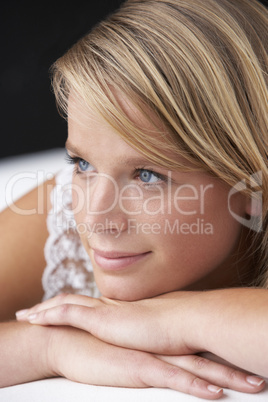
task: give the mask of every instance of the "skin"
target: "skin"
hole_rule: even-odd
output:
[[[236,275],[242,267],[237,261],[242,256],[238,246],[242,230],[241,225],[233,218],[228,209],[229,186],[205,172],[172,172],[151,163],[129,145],[98,115],[91,111],[80,109],[72,97],[69,106],[69,133],[66,147],[70,156],[78,160],[73,180],[73,205],[75,218],[82,242],[91,259],[94,269],[95,280],[103,296],[110,298],[130,301],[142,299],[185,288],[192,290],[199,289],[202,283],[203,288],[213,288],[236,285],[238,279]],[[98,250],[102,252],[138,254],[148,253],[145,257],[121,270],[108,270],[99,265],[93,250]],[[120,95],[120,101],[127,115],[133,122],[141,127],[147,135],[159,135],[154,125]],[[239,192],[232,200],[232,208],[239,216],[245,216],[247,209],[247,201]],[[143,181],[144,173],[134,172],[137,168],[147,169],[170,179],[169,183],[152,174],[148,184]],[[195,232],[194,225],[199,221],[210,226],[209,233]],[[181,234],[171,231],[177,221],[184,230]],[[90,200],[86,198],[90,187]],[[185,164],[190,164],[177,155]],[[81,207],[81,193],[84,201]]]
[[[237,303],[237,293],[233,293],[232,315],[244,317],[239,324],[240,332],[236,325],[231,331],[221,324],[229,321],[231,295],[227,298],[216,293],[213,299],[209,291],[207,299],[198,290],[202,286],[211,289],[227,286],[235,286],[243,270],[238,261],[243,251],[238,246],[243,232],[239,223],[233,219],[227,207],[229,188],[219,180],[203,172],[171,172],[154,165],[123,141],[103,119],[92,112],[86,113],[77,107],[74,99],[70,102],[69,135],[66,146],[69,154],[76,162],[76,172],[73,178],[73,206],[77,227],[89,229],[80,231],[80,237],[93,263],[95,279],[103,297],[97,300],[77,295],[64,295],[48,301],[29,310],[20,312],[17,319],[44,325],[60,325],[82,329],[101,340],[126,349],[149,352],[159,359],[178,368],[172,370],[189,385],[180,382],[179,389],[201,397],[217,399],[223,394],[220,386],[228,386],[226,382],[213,377],[214,389],[209,386],[199,382],[187,377],[189,372],[201,376],[203,380],[211,380],[209,373],[218,373],[219,367],[211,366],[212,362],[202,357],[197,361],[195,353],[209,351],[233,364],[261,374],[267,374],[258,365],[263,350],[251,350],[248,346],[249,339],[244,343],[239,340],[253,317],[249,314],[246,321],[244,311],[238,311],[244,303]],[[161,230],[157,233],[138,231],[138,227],[145,224],[150,228],[156,222],[163,228],[167,220],[172,227],[177,218],[183,224],[191,226],[197,218],[206,220],[213,228],[213,234],[171,234]],[[234,379],[235,389],[250,392],[260,391],[265,385],[262,379],[229,367],[227,376]],[[146,133],[156,130],[127,102],[124,107],[127,114],[136,123],[141,124]],[[247,200],[239,194],[232,201],[232,209],[243,217],[249,210]],[[118,267],[118,259],[123,253],[147,255],[129,265]],[[183,186],[180,193],[179,208],[170,210],[169,197],[173,200],[179,186]],[[122,202],[119,196],[111,209],[111,201],[116,190],[125,197]],[[202,187],[211,190],[203,193],[202,200],[193,190]],[[149,170],[150,186],[144,184],[144,172]],[[168,187],[162,176],[171,177],[172,181]],[[223,299],[229,302],[221,305],[222,317],[217,313]],[[240,343],[235,354],[230,345]],[[109,254],[104,254],[105,264],[97,255],[104,252]],[[149,198],[151,211],[144,211],[144,205],[149,206]],[[206,369],[203,374],[197,369],[197,365]],[[90,199],[84,199],[90,186]],[[188,292],[175,292],[186,287]],[[162,175],[160,180],[152,171]],[[218,325],[222,325],[219,339]],[[202,317],[202,326],[200,322],[200,304]],[[160,186],[162,198],[158,198]],[[82,194],[85,202],[80,204]],[[200,330],[195,332],[197,322]],[[144,170],[137,173],[137,167]],[[181,370],[188,370],[183,376]],[[136,227],[132,225],[134,216]],[[137,334],[133,340],[133,330]],[[256,359],[251,359],[254,352]]]
[[[43,251],[48,234],[46,226],[46,220],[47,214],[51,207],[49,196],[51,190],[55,184],[54,178],[39,186],[15,202],[12,207],[9,207],[0,213],[0,227],[6,229],[1,231],[0,238],[0,321],[14,319],[16,310],[22,307],[29,307],[38,302],[42,297],[43,292],[41,280],[42,274],[46,264]],[[38,208],[44,213],[23,214],[23,210],[34,210]]]
[[[93,173],[79,174],[74,177],[73,205],[77,223],[102,224],[102,230],[90,230],[90,238],[81,235],[81,239],[92,258],[92,247],[102,247],[108,250],[116,245],[116,252],[149,252],[143,260],[133,263],[129,267],[115,271],[104,269],[93,262],[98,286],[106,297],[95,300],[84,296],[70,295],[50,300],[27,311],[20,312],[17,316],[18,320],[50,326],[33,326],[28,323],[15,322],[0,324],[1,349],[0,387],[33,380],[60,375],[75,381],[91,384],[131,387],[166,387],[207,399],[219,399],[223,393],[222,387],[228,387],[243,392],[255,393],[263,389],[264,385],[261,379],[229,366],[226,362],[216,363],[209,359],[194,355],[198,352],[206,350],[206,345],[196,339],[186,341],[189,333],[196,333],[194,324],[199,320],[198,314],[188,321],[188,312],[196,312],[196,304],[191,297],[200,292],[181,292],[167,293],[178,288],[189,287],[194,291],[206,277],[208,287],[216,287],[220,277],[223,284],[233,284],[237,279],[232,270],[223,269],[236,263],[235,259],[241,228],[229,215],[225,203],[228,192],[226,186],[205,174],[185,175],[172,173],[171,192],[173,196],[178,185],[189,183],[195,188],[203,184],[213,184],[213,191],[206,198],[205,218],[215,225],[215,235],[208,241],[206,236],[198,235],[198,243],[193,235],[183,235],[181,246],[177,244],[180,236],[166,240],[163,231],[158,234],[127,235],[130,211],[138,211],[142,204],[137,202],[137,187],[129,186],[133,184],[142,190],[145,200],[158,193],[140,184],[139,175],[132,174],[138,165],[120,162],[124,156],[142,158],[137,152],[128,146],[95,116],[76,115],[76,119],[69,121],[69,148],[79,147],[79,155],[74,154],[74,149],[69,149],[70,155],[86,159],[91,157],[98,146],[104,147],[102,156],[91,162],[97,170]],[[106,206],[107,195],[111,195],[111,183],[106,177],[112,178],[124,192],[124,212],[117,203],[109,218],[109,224],[98,212]],[[135,218],[137,223],[172,222],[177,218],[177,212],[169,215],[165,188],[163,184],[164,207],[160,215],[138,214]],[[75,191],[84,193],[89,179],[92,187],[91,210],[98,213],[90,217],[79,206]],[[188,224],[193,222],[187,202],[180,200],[181,215],[179,219]],[[233,207],[237,213],[244,214],[247,207],[245,199],[240,196],[233,200]],[[208,333],[212,309],[208,302],[206,318],[203,323],[202,333]],[[221,232],[217,222],[219,210],[228,223]],[[159,200],[150,203],[151,213],[159,210]],[[98,130],[94,140],[89,139],[88,128]],[[140,335],[135,341],[129,332],[133,326]],[[198,201],[190,199],[190,211],[198,208]],[[40,227],[36,226],[36,233],[42,229],[45,222],[45,213]],[[103,325],[106,321],[111,330],[109,337]],[[109,146],[114,157],[109,159],[106,151]],[[152,170],[156,166],[144,165],[144,159],[141,167]],[[181,254],[182,260],[171,257],[172,253]],[[193,191],[179,194],[188,197],[188,203]],[[180,331],[178,321],[184,323],[184,331]],[[184,251],[186,246],[190,252],[188,257]],[[88,326],[93,311],[92,326]],[[28,240],[35,238],[34,230]],[[143,121],[145,130],[150,128]],[[13,364],[19,359],[21,365]],[[160,173],[164,175],[165,171],[161,169]],[[126,326],[126,317],[130,320]],[[192,269],[186,270],[187,264]],[[152,334],[160,335],[152,338]],[[218,209],[215,214],[215,204]],[[194,221],[199,215],[195,214]],[[76,124],[78,117],[80,124]],[[83,162],[81,166],[88,166]],[[147,339],[152,341],[143,343]]]
[[[118,346],[162,354],[161,358],[169,357],[168,362],[176,361],[178,356],[202,352],[210,352],[233,365],[263,376],[268,377],[266,352],[268,354],[268,348],[266,336],[268,328],[266,317],[266,308],[268,297],[266,289],[243,288],[236,288],[203,292],[173,292],[153,298],[134,302],[123,302],[104,298],[95,299],[79,295],[61,295],[36,306],[19,316],[19,319],[42,325],[66,325],[85,330],[102,340]],[[255,385],[265,385],[260,378],[254,377]],[[242,374],[235,372],[234,376],[238,377]],[[244,372],[244,381],[248,378]]]

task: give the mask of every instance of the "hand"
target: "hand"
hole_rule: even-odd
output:
[[[186,337],[181,330],[176,332],[176,340],[171,330],[173,330],[172,314],[176,314],[177,319],[183,320],[182,312],[183,310],[183,300],[189,297],[190,292],[177,292],[180,296],[179,305],[177,295],[173,298],[173,293],[149,299],[133,302],[118,301],[105,298],[96,299],[85,296],[69,294],[62,294],[35,306],[30,309],[17,312],[17,320],[26,320],[32,323],[44,325],[67,325],[82,329],[92,334],[96,337],[104,341],[123,347],[161,354],[186,354],[200,352],[200,350],[188,346],[185,341]]]
[[[94,385],[140,388],[150,387],[169,388],[196,396],[200,398],[214,400],[220,398],[224,391],[219,387],[201,378],[204,372],[204,378],[209,377],[214,377],[216,381],[220,371],[220,367],[218,368],[216,363],[210,362],[203,359],[198,360],[193,356],[186,356],[182,358],[181,365],[192,369],[188,371],[180,367],[180,357],[171,363],[166,362],[164,356],[155,356],[149,353],[122,348],[103,342],[84,331],[69,327],[55,327],[55,338],[51,343],[51,350],[49,355],[55,355],[53,365],[56,374],[77,382]],[[197,375],[193,374],[196,370]]]
[[[132,367],[134,377],[138,374],[140,379],[146,386],[167,387],[210,399],[218,399],[223,393],[217,388],[218,394],[204,396],[205,391],[210,384],[250,393],[258,392],[264,388],[265,384],[259,377],[250,376],[246,373],[235,369],[225,364],[219,364],[199,356],[188,354],[197,352],[191,349],[181,340],[181,346],[180,353],[176,352],[177,356],[163,356],[164,352],[169,355],[174,346],[169,346],[170,341],[168,337],[169,333],[170,321],[166,319],[167,313],[165,308],[179,305],[174,302],[174,295],[170,294],[156,298],[131,303],[127,302],[120,302],[103,298],[97,299],[76,295],[62,295],[34,307],[18,315],[18,320],[25,320],[44,325],[67,325],[83,329],[110,343],[121,345],[130,349],[140,349],[160,352],[154,356],[150,354],[136,355],[142,359],[146,355],[146,359],[156,359],[159,361],[168,362],[172,365],[159,367],[159,380],[155,377],[155,382],[146,380],[143,370],[155,371],[155,364],[148,360],[148,366],[143,363],[137,368],[137,360]],[[181,302],[188,297],[188,292],[181,292]],[[167,381],[167,376],[169,380],[163,386],[163,381]],[[127,353],[144,353],[132,351]],[[172,376],[174,383],[170,384]],[[122,368],[126,363],[122,362]]]

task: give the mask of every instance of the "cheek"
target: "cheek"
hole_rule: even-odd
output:
[[[77,190],[74,190],[74,185],[73,183],[72,194],[72,208],[75,219],[77,223],[80,222],[81,222],[83,214],[83,206],[79,204],[81,204],[81,195],[78,194]]]
[[[151,236],[150,240],[159,253],[160,260],[167,266],[175,266],[180,268],[180,275],[184,272],[187,278],[191,279],[205,274],[224,263],[234,252],[238,244],[240,238],[241,226],[232,216],[229,211],[228,204],[228,190],[212,193],[205,201],[202,209],[199,202],[192,202],[190,206],[186,201],[180,203],[180,209],[186,213],[173,212],[172,214],[158,215],[157,220],[162,232],[157,236]],[[242,214],[244,210],[242,199],[237,198],[234,205],[236,211]]]
[[[74,184],[72,191],[72,209],[74,217],[76,224],[76,228],[79,235],[83,243],[86,236],[87,238],[88,233],[88,229],[86,223],[86,203],[85,194],[81,187],[75,186]]]

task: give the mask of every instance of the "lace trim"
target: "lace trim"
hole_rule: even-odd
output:
[[[71,186],[73,167],[67,167],[56,176],[56,184],[51,194],[52,209],[48,215],[47,224],[49,236],[46,242],[44,251],[46,263],[47,264],[43,274],[42,281],[44,292],[43,301],[64,292],[87,295],[93,297],[99,297],[100,293],[94,280],[93,270],[91,262],[82,244],[79,236],[77,232],[74,218],[71,208],[72,197]]]

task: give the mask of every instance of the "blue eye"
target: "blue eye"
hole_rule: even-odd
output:
[[[91,166],[89,163],[82,159],[80,159],[78,163],[78,166],[80,170],[84,172],[84,171],[88,170],[89,166],[90,168]]]
[[[140,169],[139,176],[140,180],[145,183],[150,183],[150,184],[158,182],[160,178],[157,174],[152,172],[152,171],[144,169]]]
[[[74,157],[69,155],[67,151],[66,155],[66,159],[67,163],[69,163],[73,165],[75,165],[75,172],[77,173],[86,172],[90,171],[90,172],[94,170],[93,166],[90,163],[79,157]]]

